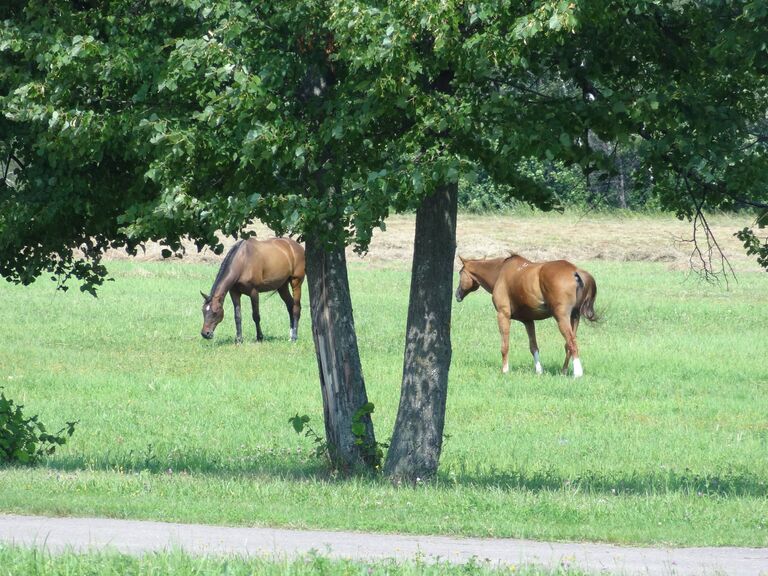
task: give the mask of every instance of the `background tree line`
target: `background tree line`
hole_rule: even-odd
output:
[[[518,171],[551,190],[559,208],[576,208],[582,210],[604,209],[659,210],[659,204],[654,195],[651,173],[641,170],[642,161],[638,154],[630,148],[610,147],[600,143],[601,148],[615,159],[614,169],[587,174],[578,166],[568,166],[560,162],[532,158],[521,161],[517,167]],[[476,213],[505,212],[521,203],[515,199],[514,190],[496,182],[486,174],[482,173],[461,180],[459,187],[459,206],[461,210]]]

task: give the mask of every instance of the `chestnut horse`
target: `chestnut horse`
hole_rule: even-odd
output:
[[[505,374],[509,370],[508,357],[510,319],[520,321],[526,328],[536,373],[543,373],[536,338],[534,321],[554,316],[565,341],[566,358],[563,367],[563,374],[567,374],[571,357],[573,361],[573,375],[578,378],[583,375],[576,335],[581,316],[595,322],[594,304],[597,289],[593,277],[587,272],[564,260],[534,263],[519,255],[514,254],[508,257],[485,260],[470,260],[459,257],[462,263],[459,285],[456,291],[456,298],[460,303],[467,294],[476,290],[481,286],[490,293],[496,310],[501,339],[502,369]]]
[[[241,307],[240,301],[243,294],[250,297],[258,342],[264,338],[260,325],[259,304],[259,292],[277,291],[287,306],[290,323],[290,337],[293,342],[297,339],[301,307],[301,287],[305,273],[305,259],[303,247],[292,239],[286,238],[277,238],[261,241],[250,238],[236,242],[224,258],[209,295],[201,293],[204,299],[203,310],[204,324],[200,334],[207,339],[212,339],[215,328],[224,317],[223,302],[228,292],[234,306],[234,315],[237,335],[236,342],[242,343]],[[293,297],[289,291],[289,284],[292,289]]]

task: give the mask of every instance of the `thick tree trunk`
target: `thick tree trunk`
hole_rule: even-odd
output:
[[[449,369],[451,360],[450,324],[451,320],[453,265],[456,241],[457,184],[451,184],[440,188],[423,201],[417,212],[414,250],[400,404],[384,472],[397,481],[412,482],[436,475],[442,445]]]
[[[352,432],[353,419],[357,411],[368,402],[357,345],[344,249],[338,248],[328,251],[318,238],[306,237],[306,268],[309,290],[312,330],[318,364],[323,402],[326,439],[332,464],[346,472],[362,467],[371,467],[376,463],[372,449],[375,445],[374,428],[369,414],[359,420],[366,426],[362,446]]]

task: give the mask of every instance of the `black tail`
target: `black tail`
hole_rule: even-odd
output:
[[[583,298],[579,308],[580,315],[593,323],[599,319],[594,310],[594,303],[596,298],[597,290],[596,284],[594,278],[587,272],[581,269],[574,273],[574,274],[583,291]]]

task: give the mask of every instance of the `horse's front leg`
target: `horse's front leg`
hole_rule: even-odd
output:
[[[241,294],[233,290],[229,292],[234,308],[234,316],[236,328],[236,337],[235,341],[238,345],[243,342],[242,333],[241,304]]]
[[[500,310],[496,312],[501,340],[502,370],[503,373],[508,373],[509,369],[508,357],[509,345],[510,319],[510,315],[508,311],[504,310]]]
[[[524,322],[523,321],[527,332],[529,340],[529,345],[530,351],[533,357],[535,370],[536,374],[543,374],[543,369],[540,362],[538,345],[537,344],[535,329],[535,325],[533,320],[529,320]]]
[[[260,323],[259,300],[259,295],[258,290],[254,289],[250,292],[250,297],[252,305],[252,317],[255,324],[257,337],[257,341],[263,341],[264,337],[261,328]]]

